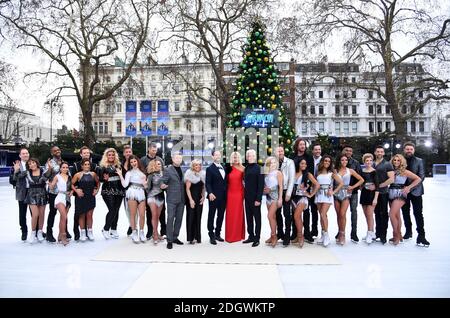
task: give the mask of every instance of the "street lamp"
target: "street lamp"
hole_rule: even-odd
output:
[[[168,142],[167,147],[169,148],[167,149],[172,149],[173,147],[173,143],[172,142]]]
[[[162,145],[161,144],[159,141],[158,143],[156,143],[157,148],[160,149]]]
[[[430,148],[431,148],[433,144],[432,141],[428,140],[426,141],[425,142],[425,147]]]
[[[212,150],[214,147],[214,143],[213,142],[209,142],[208,144],[208,148]]]
[[[387,151],[390,147],[390,144],[389,143],[386,143],[385,142],[384,147]]]

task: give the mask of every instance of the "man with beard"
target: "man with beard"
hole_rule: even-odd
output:
[[[411,202],[416,223],[416,229],[418,233],[416,244],[420,246],[429,247],[430,243],[426,240],[425,236],[423,212],[423,205],[422,196],[424,193],[423,181],[425,177],[425,173],[423,160],[415,156],[415,145],[410,142],[404,143],[403,149],[404,155],[407,161],[407,169],[421,178],[422,182],[414,188],[408,193],[406,201],[402,208],[402,211],[406,232],[403,239],[408,240],[412,238],[412,225],[410,215]]]

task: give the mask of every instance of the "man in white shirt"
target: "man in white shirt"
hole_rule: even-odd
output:
[[[309,199],[312,222],[311,231],[311,237],[317,237],[318,235],[318,213],[316,204],[314,202],[315,197],[313,197]],[[316,178],[317,174],[318,166],[322,158],[321,153],[321,145],[319,144],[315,144],[312,149],[314,164],[314,175]]]

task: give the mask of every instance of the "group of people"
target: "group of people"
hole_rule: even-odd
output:
[[[376,240],[386,244],[389,219],[394,233],[389,241],[395,245],[412,237],[410,210],[412,204],[418,232],[417,245],[430,246],[425,236],[422,206],[424,168],[422,160],[414,155],[415,145],[407,142],[403,148],[403,155],[398,154],[386,161],[383,147],[376,147],[374,155],[367,153],[362,157],[363,167],[353,157],[353,148],[347,145],[334,161],[330,155],[322,155],[319,143],[313,146],[311,155],[307,153],[305,140],[298,138],[294,145],[294,157],[286,158],[283,147],[276,148],[275,156],[268,157],[262,167],[257,162],[256,151],[247,149],[245,168],[239,152],[231,152],[227,165],[222,165],[222,153],[216,149],[212,154],[213,163],[204,170],[201,161],[193,160],[186,172],[181,169],[182,154],[172,153],[172,164],[165,167],[162,159],[158,157],[156,144],[150,144],[147,155],[141,158],[134,155],[130,146],[124,146],[122,162],[115,148],[106,149],[98,166],[91,161],[91,151],[87,146],[80,149],[81,161],[70,167],[61,157],[61,150],[56,145],[51,148],[51,157],[42,169],[38,159],[31,158],[26,147],[19,150],[20,161],[15,161],[10,180],[15,187],[19,210],[19,219],[23,240],[32,243],[46,241],[67,244],[72,237],[67,228],[67,219],[71,204],[71,195],[75,196],[74,239],[81,241],[93,240],[93,213],[96,206],[96,196],[99,191],[108,209],[102,231],[104,239],[118,239],[117,227],[120,209],[123,203],[129,223],[128,235],[135,244],[151,240],[155,245],[166,239],[168,249],[184,244],[179,238],[185,208],[187,240],[190,244],[201,243],[201,221],[204,202],[209,201],[207,224],[209,243],[241,241],[254,247],[260,245],[261,231],[261,206],[265,197],[271,236],[264,242],[274,248],[280,239],[285,247],[292,243],[302,247],[304,242],[321,244],[326,247],[331,243],[328,228],[328,209],[334,204],[338,227],[335,243],[345,245],[346,214],[349,207],[351,212],[351,240],[358,243],[357,222],[358,190],[362,190],[359,200],[367,222],[367,234],[363,240],[369,244]],[[60,214],[59,233],[56,240],[52,233],[57,210]],[[32,216],[32,229],[29,235],[26,218],[28,206]],[[45,234],[43,230],[46,204],[50,204]],[[402,235],[402,210],[406,232]],[[225,220],[225,239],[220,235]],[[320,237],[318,229],[319,219],[321,227]],[[245,228],[249,235],[245,239]]]

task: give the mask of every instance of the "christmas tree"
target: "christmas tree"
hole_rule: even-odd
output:
[[[252,127],[251,124],[247,126],[245,115],[251,113],[251,118],[262,118],[268,114],[276,116],[274,123],[267,125],[268,131],[268,140],[272,138],[271,131],[271,127],[279,128],[279,144],[285,148],[285,155],[290,156],[295,138],[295,131],[291,126],[282,103],[282,97],[283,93],[279,84],[278,76],[278,72],[271,56],[270,50],[267,44],[264,32],[264,26],[258,21],[253,23],[251,32],[244,47],[243,61],[240,63],[238,77],[235,84],[236,89],[227,118],[227,127],[231,128],[246,127]],[[259,122],[253,125],[255,127],[266,127]],[[272,154],[272,149],[268,148],[268,153]]]

